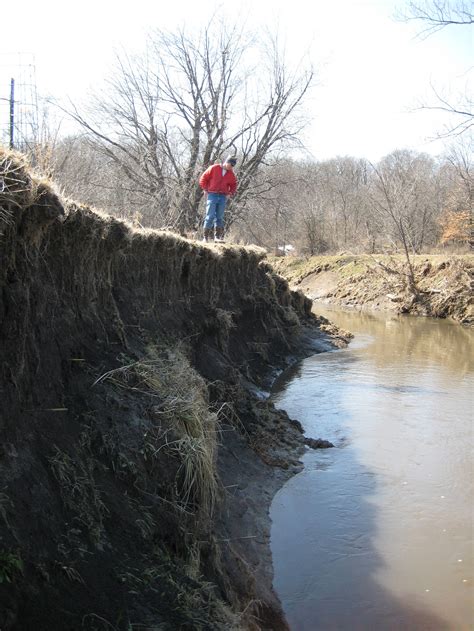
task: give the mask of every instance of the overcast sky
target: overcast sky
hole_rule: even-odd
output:
[[[313,158],[326,159],[340,154],[377,160],[397,148],[408,148],[435,154],[442,152],[443,143],[430,141],[448,122],[444,114],[432,111],[414,111],[421,103],[432,104],[436,101],[431,85],[440,93],[454,101],[468,90],[469,71],[473,64],[473,28],[464,26],[444,29],[427,38],[416,37],[422,26],[418,23],[401,23],[393,19],[396,10],[404,8],[405,0],[316,0],[304,2],[297,0],[247,0],[227,2],[178,0],[163,2],[140,0],[125,3],[120,0],[83,0],[74,4],[56,0],[23,0],[21,4],[11,3],[2,8],[3,29],[0,44],[0,98],[8,98],[10,76],[19,76],[18,63],[34,64],[36,86],[40,96],[69,97],[75,100],[86,95],[90,86],[100,86],[112,63],[115,50],[124,47],[131,52],[139,51],[150,28],[158,27],[172,30],[184,25],[194,28],[206,23],[217,9],[231,20],[245,21],[251,29],[261,25],[278,32],[290,59],[295,61],[308,53],[317,70],[318,84],[306,106],[314,121],[303,139]],[[7,100],[0,102],[0,129],[6,129],[8,122]],[[31,77],[31,66],[23,68],[23,79]]]

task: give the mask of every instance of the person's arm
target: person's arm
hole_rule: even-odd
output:
[[[202,175],[199,181],[199,184],[202,189],[207,192],[209,184],[209,182],[211,174],[211,168],[213,167],[209,167]]]

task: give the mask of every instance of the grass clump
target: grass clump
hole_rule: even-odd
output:
[[[46,179],[34,174],[26,156],[4,147],[0,146],[0,222],[10,223],[13,209],[26,209],[37,201],[50,187],[50,183]]]
[[[207,386],[204,380],[192,367],[181,345],[161,350],[154,347],[147,348],[147,358],[129,364],[102,375],[95,383],[105,380],[151,398],[150,413],[156,422],[144,435],[144,452],[148,458],[158,462],[161,453],[179,461],[175,483],[176,500],[178,507],[188,512],[200,512],[208,516],[212,514],[217,492],[217,485],[215,469],[217,415],[210,411]]]
[[[53,455],[48,459],[54,475],[60,486],[61,495],[64,505],[76,514],[78,521],[86,527],[94,543],[99,544],[103,533],[103,522],[108,510],[102,499],[102,494],[95,484],[93,471],[94,467],[92,460],[82,460],[71,456],[55,446]]]
[[[19,576],[23,574],[23,563],[20,557],[16,554],[6,551],[0,551],[0,584],[5,583],[13,583]]]
[[[148,564],[141,567],[123,565],[118,575],[119,581],[127,586],[128,590],[147,594],[151,601],[160,602],[160,614],[165,613],[170,625],[165,629],[192,629],[198,631],[219,631],[223,629],[230,631],[237,631],[242,629],[240,614],[233,612],[228,603],[224,602],[217,587],[198,572],[194,575],[190,574],[188,564],[165,549],[155,545],[152,555],[147,558]]]

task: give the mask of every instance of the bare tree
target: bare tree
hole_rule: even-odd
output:
[[[437,133],[437,138],[449,138],[462,135],[470,130],[474,125],[473,99],[468,91],[458,96],[456,104],[452,103],[450,98],[444,96],[432,84],[431,88],[436,98],[436,103],[433,105],[422,104],[419,108],[421,110],[432,110],[444,112],[453,115],[452,120],[445,128],[444,130]]]
[[[423,29],[419,35],[426,37],[435,32],[448,26],[455,25],[470,25],[474,23],[474,14],[472,1],[460,0],[454,2],[451,0],[426,0],[421,2],[410,1],[406,9],[402,15],[402,19],[421,21],[423,24]]]
[[[290,160],[280,157],[261,165],[251,184],[253,194],[246,200],[245,213],[240,213],[233,218],[232,231],[234,238],[247,243],[250,242],[273,250],[285,244],[292,243],[294,236],[293,222],[294,218],[293,208],[294,202],[292,189],[298,169],[297,164]]]
[[[418,294],[411,256],[419,250],[431,202],[426,197],[427,190],[425,173],[422,167],[430,159],[426,156],[420,156],[408,151],[395,151],[380,161],[378,165],[372,165],[373,171],[373,191],[371,198],[375,210],[387,220],[394,239],[401,244],[405,258],[407,286],[411,294],[415,296]]]
[[[360,236],[363,223],[363,212],[364,204],[363,199],[365,195],[364,188],[367,183],[367,164],[365,160],[359,160],[347,157],[338,157],[324,162],[320,165],[319,172],[320,189],[324,191],[327,213],[332,221],[332,241],[346,248],[353,245]]]
[[[427,0],[419,2],[414,0],[409,2],[407,8],[399,15],[399,19],[406,21],[414,20],[423,23],[423,28],[418,34],[423,39],[448,26],[461,26],[468,27],[474,25],[474,6],[471,0]],[[446,129],[438,134],[438,138],[446,138],[460,135],[468,131],[474,125],[473,100],[468,88],[463,95],[454,99],[441,94],[440,90],[431,85],[435,98],[434,105],[422,105],[419,109],[434,110],[445,112],[454,116],[454,122],[448,125]]]
[[[338,245],[338,240],[334,241],[332,237],[334,236],[331,210],[328,200],[329,198],[325,170],[327,163],[310,163],[299,164],[291,183],[290,192],[291,207],[294,217],[293,225],[294,229],[293,239],[298,244],[301,252],[311,256],[325,252]]]
[[[175,34],[158,30],[152,34],[145,54],[133,58],[124,54],[117,56],[117,67],[105,93],[96,96],[86,112],[72,106],[71,115],[82,127],[93,146],[116,166],[122,178],[155,209],[156,225],[169,225],[181,231],[196,229],[199,219],[202,193],[197,184],[199,173],[209,165],[222,159],[227,152],[237,153],[239,160],[239,190],[227,212],[228,225],[245,216],[247,203],[269,186],[256,178],[259,168],[279,149],[297,144],[300,132],[307,121],[301,117],[301,105],[315,78],[311,67],[291,71],[279,51],[278,43],[274,41],[262,49],[239,27],[230,27],[215,21],[195,37],[182,30]]]
[[[472,160],[472,138],[462,138],[457,144],[452,145],[447,155],[444,167],[448,182],[446,193],[443,200],[443,212],[440,222],[442,228],[441,243],[457,242],[467,244],[472,248],[474,244],[473,223],[474,199],[474,172]]]
[[[330,245],[325,235],[326,229],[324,218],[324,209],[321,197],[317,197],[306,205],[302,213],[301,218],[302,227],[304,228],[305,246],[303,251],[311,256],[325,252],[329,249]]]
[[[237,221],[232,229],[235,241],[252,242],[273,250],[276,245],[291,244],[302,254],[311,255],[348,249],[355,252],[404,251],[407,263],[411,261],[412,255],[438,245],[441,230],[440,221],[444,209],[465,214],[472,191],[472,169],[464,150],[463,157],[452,153],[437,161],[425,154],[409,151],[396,151],[372,166],[365,160],[346,157],[320,162],[305,162],[280,159],[260,171],[255,186],[269,184],[266,192],[249,203],[247,221]],[[460,152],[460,141],[455,151]]]

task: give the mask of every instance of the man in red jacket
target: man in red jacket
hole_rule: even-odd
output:
[[[200,178],[199,183],[200,187],[207,193],[207,201],[206,216],[204,222],[204,241],[211,241],[213,230],[215,224],[215,241],[220,242],[224,241],[224,213],[227,197],[235,194],[237,187],[237,181],[233,171],[236,161],[235,156],[228,156],[222,164],[217,164],[210,167],[204,172]]]

